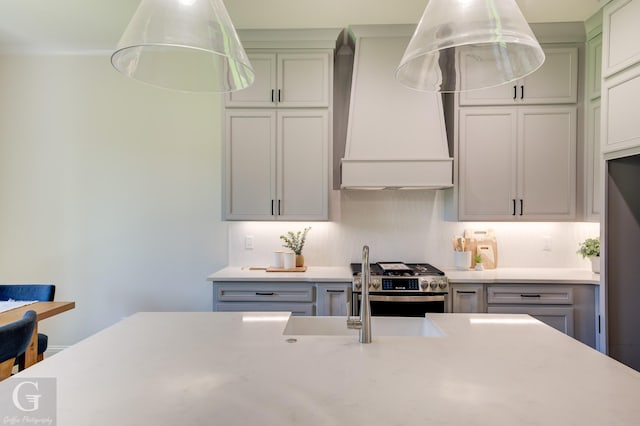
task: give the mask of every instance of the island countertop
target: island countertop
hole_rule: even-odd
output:
[[[138,313],[2,382],[7,383],[22,378],[53,377],[57,378],[58,423],[66,426],[151,424],[156,425],[350,425],[635,425],[640,417],[640,374],[526,315],[427,314],[445,335],[441,337],[380,337],[373,328],[373,344],[361,345],[355,336],[283,336],[289,313],[245,313],[185,312],[181,313]]]

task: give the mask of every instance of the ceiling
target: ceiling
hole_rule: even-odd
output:
[[[113,50],[140,0],[0,0],[0,51],[79,52],[94,50]],[[401,1],[381,0],[224,0],[236,28],[298,28],[345,27],[352,24],[417,23],[428,0],[405,0]],[[517,0],[528,22],[559,22],[584,21],[599,9],[599,0]]]

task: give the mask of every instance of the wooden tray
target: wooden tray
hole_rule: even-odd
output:
[[[266,268],[267,273],[268,272],[304,272],[307,270],[307,266],[303,266],[301,267],[297,267],[288,269],[282,268],[276,268],[270,267]]]

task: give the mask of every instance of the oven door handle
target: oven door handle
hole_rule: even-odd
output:
[[[377,295],[369,294],[370,301],[381,302],[440,302],[445,301],[445,295],[433,295],[429,296],[409,295],[398,296],[384,295]],[[359,299],[361,299],[361,295],[359,295]]]

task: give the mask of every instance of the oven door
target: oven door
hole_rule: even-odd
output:
[[[429,294],[392,292],[394,293],[370,293],[371,316],[378,316],[424,317],[426,313],[442,313],[447,312],[447,305],[448,293],[443,293]],[[353,299],[352,306],[353,311],[352,315],[357,316],[360,311],[361,293],[354,292],[352,295]]]

